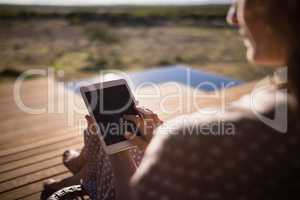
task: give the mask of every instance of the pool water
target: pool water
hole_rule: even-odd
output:
[[[168,66],[154,68],[142,71],[137,72],[123,73],[116,71],[107,71],[104,75],[100,75],[96,77],[81,80],[73,82],[67,86],[68,88],[77,93],[79,93],[79,88],[84,85],[94,84],[99,82],[104,81],[114,80],[122,78],[126,79],[132,89],[136,87],[140,87],[148,85],[168,83],[169,82],[173,82],[183,84],[197,89],[203,91],[208,91],[206,92],[215,91],[224,88],[228,88],[242,84],[242,81],[232,79],[228,77],[222,76],[196,69],[190,68],[184,65],[174,65]]]

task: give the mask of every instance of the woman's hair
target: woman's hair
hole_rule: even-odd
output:
[[[287,60],[286,60],[288,68],[288,83],[290,92],[296,99],[299,109],[300,107],[300,77],[297,76],[300,75],[300,12],[300,0],[255,0],[258,4],[260,1],[260,5],[267,6],[267,19],[272,28],[288,45]]]
[[[289,44],[288,70],[288,74],[289,88],[296,98],[298,106],[299,108],[300,96],[300,77],[297,76],[300,75],[300,21],[299,23],[300,17],[300,1],[298,0],[285,0],[287,1],[288,5],[287,13],[288,21],[287,20],[288,25],[288,29],[289,29],[286,37],[287,37]]]
[[[286,61],[288,68],[288,88],[290,93],[295,98],[298,109],[295,111],[300,111],[300,77],[297,76],[300,75],[300,11],[300,0],[247,0],[254,6],[258,9],[264,10],[265,17],[265,21],[266,25],[270,26],[279,38],[287,44],[287,52]]]

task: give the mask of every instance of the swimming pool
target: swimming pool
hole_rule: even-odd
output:
[[[222,76],[196,69],[193,69],[187,66],[183,65],[173,65],[169,66],[158,67],[142,71],[126,73],[114,70],[107,71],[100,75],[91,78],[85,79],[80,80],[72,82],[72,84],[68,84],[68,88],[75,92],[75,93],[79,93],[79,88],[84,85],[94,84],[95,83],[123,78],[127,80],[131,88],[132,88],[156,84],[161,84],[171,82],[183,84],[194,88],[200,90],[209,92],[218,90],[223,88],[227,88],[239,85],[243,83],[243,82],[239,80],[235,80],[225,76]]]

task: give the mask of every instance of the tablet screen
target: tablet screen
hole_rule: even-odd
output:
[[[123,136],[126,128],[126,124],[122,118],[123,114],[136,114],[136,110],[134,104],[134,102],[126,85],[119,85],[85,92],[85,95],[91,109],[98,125],[100,129],[102,135],[107,146],[118,143],[126,140]]]

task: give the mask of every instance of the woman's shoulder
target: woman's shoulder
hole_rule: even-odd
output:
[[[173,198],[170,199],[184,199],[188,195],[208,195],[212,192],[222,192],[218,186],[226,184],[222,180],[232,180],[232,177],[238,177],[234,183],[237,189],[225,194],[235,194],[242,189],[240,185],[247,184],[247,188],[255,189],[264,187],[261,177],[269,181],[274,181],[274,174],[279,177],[283,177],[292,170],[288,166],[296,166],[294,156],[299,154],[300,137],[298,133],[295,129],[287,134],[282,133],[264,121],[266,117],[273,116],[278,108],[282,116],[282,111],[280,107],[285,107],[286,101],[283,94],[278,94],[276,101],[272,101],[274,93],[269,93],[255,99],[256,104],[259,108],[256,113],[247,106],[250,97],[245,96],[239,101],[230,106],[225,112],[207,114],[200,111],[191,115],[181,116],[167,122],[156,130],[156,134],[147,149],[143,160],[133,178],[133,184],[137,191],[147,191],[150,187],[149,197],[154,194],[167,194]],[[172,184],[178,188],[183,188],[184,193],[171,188]],[[244,180],[244,176],[250,179],[245,184]],[[258,178],[259,173],[269,176],[262,176]],[[283,157],[286,162],[281,162]],[[281,166],[275,169],[274,166]],[[271,168],[273,173],[269,173]],[[196,184],[197,187],[193,189]]]
[[[288,95],[282,91],[272,90],[268,90],[268,91],[258,94],[253,93],[245,96],[233,103],[224,110],[217,108],[213,109],[213,108],[202,110],[189,115],[183,115],[166,122],[156,130],[157,140],[154,136],[154,143],[173,143],[178,145],[189,140],[196,143],[200,141],[214,140],[219,141],[229,137],[237,139],[243,137],[247,137],[257,135],[268,135],[276,133],[281,134],[287,131],[288,123],[287,119],[288,109],[287,101]],[[184,141],[181,137],[185,137]]]
[[[172,134],[178,134],[178,131],[182,129],[194,127],[202,127],[205,131],[208,125],[222,125],[230,124],[251,123],[256,123],[260,125],[262,116],[266,116],[273,115],[278,107],[285,105],[286,101],[286,96],[282,93],[268,92],[263,94],[258,95],[252,94],[246,95],[224,108],[217,107],[211,108],[202,109],[198,111],[188,115],[182,115],[175,118],[171,120],[166,122],[158,131],[167,133]]]

